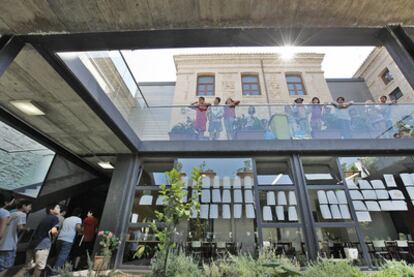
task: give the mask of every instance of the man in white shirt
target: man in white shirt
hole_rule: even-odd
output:
[[[10,212],[4,208],[8,205],[7,204],[6,199],[4,195],[0,193],[0,207],[1,205],[0,212],[0,238],[1,242],[5,240],[7,230],[7,226],[10,220]],[[7,251],[0,251],[0,272],[5,270],[6,269],[8,264],[10,264],[10,259],[11,261],[13,254]],[[14,263],[14,259],[13,257],[13,261]]]
[[[6,227],[3,239],[0,242],[0,271],[6,270],[10,268],[14,265],[18,240],[18,232],[26,230],[26,220],[27,214],[31,211],[32,207],[32,201],[24,199],[23,200],[19,200],[16,207],[17,211],[11,214],[8,225]]]
[[[73,243],[77,233],[80,233],[82,228],[81,211],[79,208],[75,208],[72,213],[72,215],[64,220],[60,231],[57,240],[57,248],[58,254],[57,259],[55,263],[54,268],[62,268],[67,260],[69,256]]]

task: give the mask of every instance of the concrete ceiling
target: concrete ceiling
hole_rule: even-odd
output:
[[[110,155],[116,153],[131,153],[116,135],[55,71],[31,45],[26,45],[0,79],[0,105],[55,142],[64,147],[76,155],[94,157],[95,154],[102,155]],[[31,100],[45,112],[45,116],[29,116],[23,113],[9,103],[13,100]],[[88,159],[93,163],[93,159]]]
[[[3,0],[0,6],[0,33],[12,33],[21,34],[67,32],[69,33],[161,29],[241,27],[375,27],[381,27],[388,24],[400,24],[408,26],[414,26],[414,0],[392,0],[388,1],[372,0],[204,0],[86,0],[79,1],[57,0]]]

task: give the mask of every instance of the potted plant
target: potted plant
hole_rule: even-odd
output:
[[[99,243],[101,250],[101,255],[95,255],[94,260],[94,270],[105,270],[109,267],[109,263],[112,256],[112,254],[118,247],[120,243],[120,239],[113,234],[112,232],[108,231],[99,231],[98,234],[99,239],[100,239]]]
[[[197,133],[195,129],[194,128],[194,121],[188,117],[187,118],[185,122],[178,123],[172,127],[171,131],[169,133],[170,140],[196,140],[197,138]]]
[[[264,139],[264,135],[266,130],[265,126],[266,124],[261,120],[257,117],[253,115],[249,115],[249,116],[242,115],[241,117],[237,117],[235,120],[235,139],[240,140],[251,140]]]

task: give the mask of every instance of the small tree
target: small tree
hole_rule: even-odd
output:
[[[163,203],[164,207],[162,212],[155,211],[156,218],[156,222],[151,224],[151,228],[156,235],[159,241],[157,255],[157,259],[162,258],[162,276],[167,276],[168,259],[171,251],[176,247],[175,239],[174,239],[176,228],[180,221],[189,219],[193,210],[198,213],[200,205],[198,201],[199,197],[190,197],[188,202],[184,202],[184,198],[187,191],[184,190],[184,184],[181,179],[182,173],[180,172],[181,168],[180,163],[177,167],[165,173],[169,184],[161,184],[159,194],[164,197]],[[192,169],[192,176],[193,184],[192,189],[196,191],[195,194],[199,196],[201,187],[201,177],[202,167]]]

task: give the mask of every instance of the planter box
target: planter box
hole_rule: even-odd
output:
[[[235,134],[235,139],[238,140],[264,140],[264,135],[265,131],[263,130],[243,130],[241,131],[237,131]]]
[[[169,136],[170,140],[175,140],[173,141],[180,140],[184,141],[191,140],[196,140],[198,139],[197,135],[192,134],[180,133],[169,133]]]

